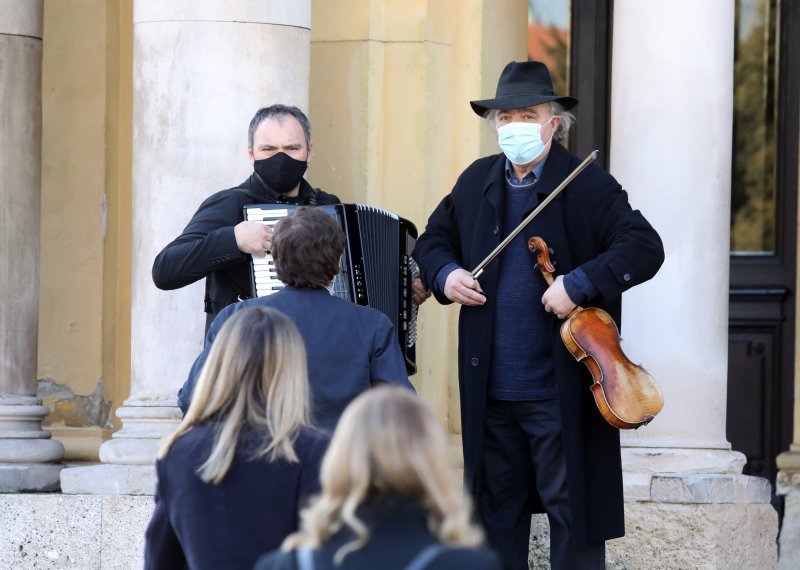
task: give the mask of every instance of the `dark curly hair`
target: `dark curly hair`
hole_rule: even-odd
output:
[[[339,262],[344,250],[345,237],[337,221],[332,216],[321,209],[313,207],[298,207],[287,216],[279,221],[275,226],[271,251],[275,264],[278,278],[286,284],[300,288],[320,288],[329,286],[339,270]]]

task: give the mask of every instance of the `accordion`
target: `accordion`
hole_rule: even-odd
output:
[[[338,221],[346,239],[341,271],[334,280],[332,294],[349,301],[376,309],[387,315],[394,325],[409,375],[416,373],[416,356],[415,352],[417,307],[413,300],[412,282],[419,272],[411,255],[418,233],[413,223],[385,210],[359,204],[338,204],[318,207]],[[250,263],[253,298],[269,295],[283,288],[284,284],[278,279],[272,256],[268,254],[262,258],[252,258]],[[244,219],[248,221],[261,221],[272,226],[298,206],[282,204],[252,204],[244,207]]]

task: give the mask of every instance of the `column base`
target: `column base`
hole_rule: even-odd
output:
[[[173,432],[179,424],[183,416],[177,407],[169,406],[134,406],[126,404],[117,411],[117,415],[123,422],[123,427],[112,435],[112,439],[102,444],[99,450],[99,455],[101,462],[109,464],[130,465],[150,465],[154,464],[161,441],[163,437]]]
[[[707,448],[623,447],[621,451],[625,500],[651,500],[650,494],[653,477],[658,474],[676,473],[681,474],[723,474],[736,475],[740,474],[746,462],[745,455],[729,449]]]
[[[59,473],[64,467],[58,463],[64,455],[64,449],[61,443],[52,439],[50,433],[41,429],[42,421],[50,410],[41,404],[41,400],[33,396],[8,395],[2,394],[0,398],[0,493],[41,492],[59,491]]]
[[[59,491],[60,487],[60,480],[59,475],[64,465],[30,464],[7,464],[0,463],[0,493],[50,492]]]
[[[180,410],[173,406],[135,406],[130,401],[116,412],[123,421],[123,427],[112,435],[112,439],[102,444],[99,450],[99,455],[102,465],[67,468],[61,474],[61,486],[63,494],[114,495],[154,495],[156,485],[155,460],[163,437],[176,429],[182,417]]]

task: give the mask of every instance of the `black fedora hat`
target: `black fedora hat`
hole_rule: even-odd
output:
[[[578,100],[568,96],[559,96],[554,93],[551,76],[548,69],[544,63],[536,61],[515,62],[511,61],[504,69],[499,79],[495,98],[469,102],[475,113],[483,117],[490,110],[502,110],[523,108],[553,101],[560,103],[566,109],[570,109],[578,104]]]

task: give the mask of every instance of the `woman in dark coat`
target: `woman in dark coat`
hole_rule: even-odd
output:
[[[145,567],[149,569],[196,569],[251,568],[260,554],[278,547],[286,536],[298,529],[298,511],[307,497],[318,490],[319,465],[328,439],[307,425],[309,395],[304,344],[294,324],[285,315],[263,306],[241,310],[226,322],[215,342],[197,385],[194,398],[179,428],[164,442],[156,465],[158,477],[155,511],[146,533]]]
[[[470,507],[449,459],[450,455],[445,434],[427,406],[409,392],[395,387],[378,387],[358,397],[346,410],[338,425],[323,463],[321,475],[322,492],[302,515],[302,529],[287,539],[281,550],[265,556],[256,566],[257,570],[374,570],[427,569],[436,570],[489,570],[502,568],[495,553],[478,548],[484,533],[470,521]]]

